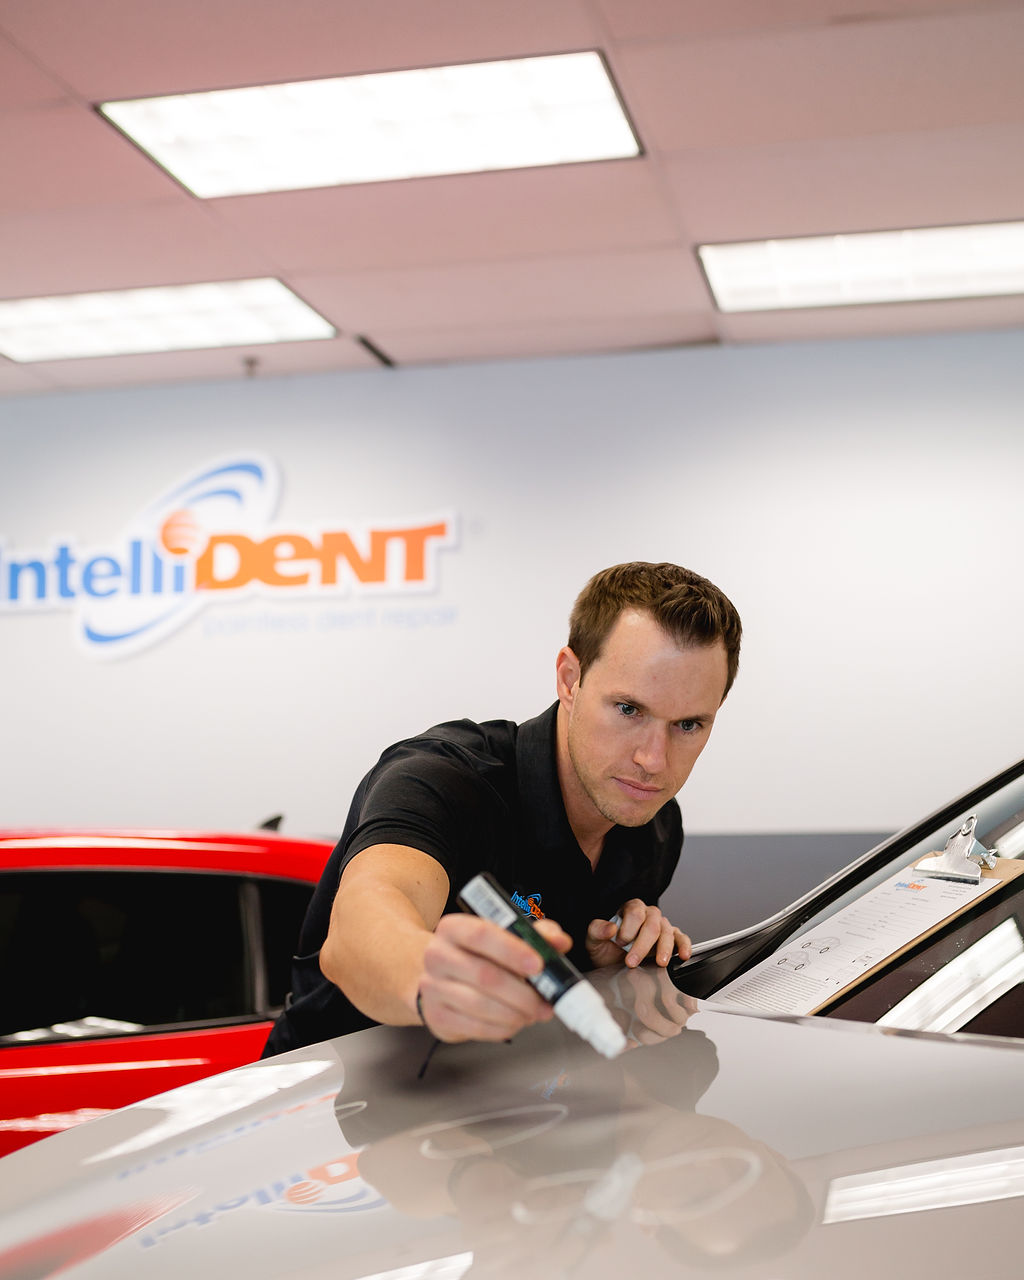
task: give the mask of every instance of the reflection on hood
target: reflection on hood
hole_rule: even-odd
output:
[[[553,1275],[586,1274],[586,1259],[608,1233],[640,1233],[674,1264],[725,1267],[783,1252],[804,1236],[816,1217],[804,1185],[775,1152],[727,1122],[694,1109],[718,1072],[715,1046],[702,1031],[686,1028],[670,1038],[607,1061],[556,1022],[532,1028],[506,1044],[441,1045],[423,1079],[417,1077],[429,1042],[421,1028],[411,1029],[402,1038],[408,1049],[347,1076],[334,1108],[346,1141],[360,1147],[359,1172],[400,1212],[416,1217],[457,1216],[473,1254],[472,1275],[511,1274],[518,1255],[547,1257]]]

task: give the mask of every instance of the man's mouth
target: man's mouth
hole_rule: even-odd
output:
[[[615,780],[618,784],[627,794],[639,799],[647,799],[660,792],[661,788],[656,785],[643,783],[630,779],[616,777]]]

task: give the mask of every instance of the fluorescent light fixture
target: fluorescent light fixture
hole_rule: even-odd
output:
[[[584,52],[213,91],[100,104],[99,111],[194,194],[204,198],[629,157],[639,154],[638,143],[599,53]]]
[[[876,1020],[876,1025],[931,1032],[955,1032],[1014,987],[1024,981],[1024,940],[1015,919],[1010,917],[932,975],[888,1012]]]
[[[1024,1147],[1019,1146],[927,1161],[882,1170],[836,1178],[830,1184],[822,1220],[826,1224],[995,1201],[1024,1195]]]
[[[718,308],[724,313],[993,296],[1024,293],[1024,221],[846,234],[698,246],[698,253]]]
[[[0,353],[16,363],[326,339],[338,336],[334,328],[277,279],[267,278],[215,283],[205,283],[0,301]]]

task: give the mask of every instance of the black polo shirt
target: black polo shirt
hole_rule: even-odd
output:
[[[298,955],[293,960],[291,1003],[273,1028],[263,1056],[375,1025],[320,973],[318,957],[328,931],[331,909],[343,868],[361,851],[379,844],[398,844],[422,850],[442,864],[451,886],[445,912],[458,910],[456,898],[463,885],[480,870],[491,871],[524,913],[553,917],[575,940],[570,956],[582,970],[591,967],[584,943],[590,920],[611,917],[629,897],[655,905],[671,880],[683,844],[679,805],[670,800],[649,823],[637,828],[612,827],[595,870],[579,846],[569,825],[557,777],[555,735],[557,703],[540,716],[521,725],[506,721],[444,723],[388,748],[355,792],[345,828],[315,891],[300,934]]]

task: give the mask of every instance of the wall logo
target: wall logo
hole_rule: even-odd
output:
[[[272,526],[281,490],[277,468],[267,457],[248,455],[211,462],[169,489],[137,515],[108,547],[81,548],[73,538],[54,538],[45,550],[11,551],[0,542],[0,617],[21,612],[71,610],[80,644],[95,657],[120,657],[145,649],[180,628],[205,605],[245,594],[280,599],[337,597],[352,594],[401,595],[433,589],[437,581],[437,550],[455,544],[455,518],[449,514],[408,522],[384,522],[359,527],[307,526],[283,529]]]

